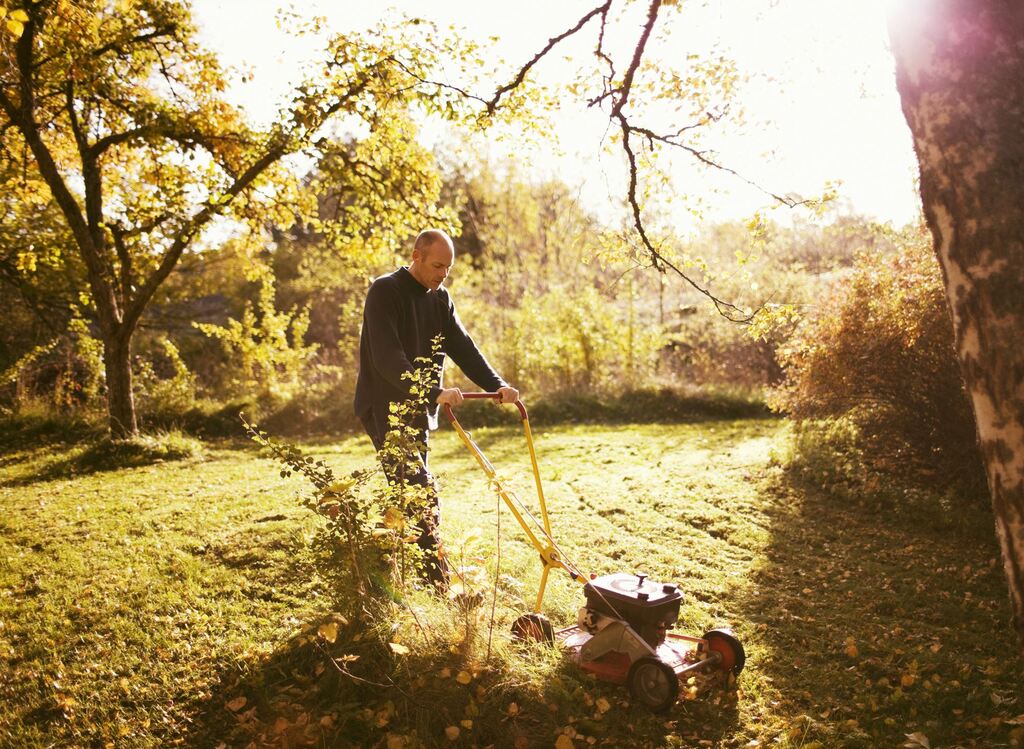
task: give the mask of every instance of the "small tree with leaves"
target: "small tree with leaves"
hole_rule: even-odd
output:
[[[431,356],[415,359],[416,368],[402,377],[409,382],[409,398],[391,405],[388,431],[379,455],[382,464],[388,466],[383,489],[369,483],[376,469],[361,469],[339,478],[324,461],[306,456],[294,445],[277,441],[242,417],[248,435],[282,464],[281,477],[300,474],[313,486],[313,492],[300,495],[302,504],[326,520],[324,530],[315,543],[325,564],[326,574],[349,586],[357,595],[345,598],[353,603],[352,615],[367,613],[362,597],[405,587],[413,576],[422,570],[423,552],[416,543],[423,530],[433,522],[433,487],[418,480],[422,475],[422,454],[426,451],[421,422],[429,393],[439,380],[440,372],[434,367]],[[434,340],[434,352],[440,349],[440,338]]]
[[[295,177],[282,163],[287,155],[306,149],[315,158],[326,143],[323,126],[334,119],[363,124],[370,132],[372,158],[362,151],[344,165],[348,175],[363,187],[354,200],[343,204],[338,219],[345,237],[360,236],[361,230],[388,220],[375,211],[400,205],[400,213],[427,212],[436,198],[428,188],[394,196],[395,182],[386,178],[392,156],[407,167],[402,184],[431,185],[434,164],[409,135],[408,110],[413,107],[453,119],[460,117],[457,97],[428,81],[441,60],[461,59],[457,45],[426,24],[390,23],[366,34],[334,37],[317,77],[300,86],[280,120],[264,130],[254,127],[222,96],[228,81],[213,55],[199,47],[188,3],[183,0],[31,0],[13,14],[0,42],[0,126],[7,159],[23,152],[25,165],[50,193],[85,270],[85,287],[102,339],[110,429],[119,438],[137,432],[130,361],[132,338],[148,305],[184,255],[200,251],[204,231],[221,215],[259,228],[268,214],[287,215],[280,204],[295,195]]]

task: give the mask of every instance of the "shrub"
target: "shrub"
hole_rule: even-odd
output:
[[[952,330],[940,274],[924,229],[906,234],[901,250],[885,255],[860,254],[851,272],[811,317],[802,320],[791,340],[779,351],[786,377],[770,398],[771,404],[799,421],[844,418],[857,428],[857,445],[868,468],[906,479],[909,484],[925,487],[975,489],[983,484],[983,474],[976,442],[973,415],[963,385],[955,355]]]
[[[194,327],[209,337],[219,339],[229,354],[230,372],[227,396],[232,397],[255,397],[262,402],[277,404],[287,401],[303,388],[303,377],[318,348],[316,344],[305,345],[305,334],[309,324],[309,308],[296,309],[280,312],[275,308],[273,279],[265,275],[260,279],[261,284],[256,304],[246,302],[241,320],[230,319],[226,326],[207,323],[193,323]]]
[[[155,342],[158,349],[150,358],[136,358],[133,385],[137,409],[144,423],[165,425],[182,423],[183,415],[196,406],[196,378],[182,359],[177,347],[167,337],[161,337]]]

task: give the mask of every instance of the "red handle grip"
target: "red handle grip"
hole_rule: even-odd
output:
[[[500,400],[501,396],[499,393],[479,392],[472,392],[468,393],[462,393],[464,399],[487,399]],[[527,420],[527,412],[525,407],[521,400],[517,399],[514,404],[518,409],[523,420]],[[453,410],[449,404],[444,404],[445,413],[451,422],[456,421]]]

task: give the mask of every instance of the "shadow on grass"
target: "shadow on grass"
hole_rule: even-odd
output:
[[[501,641],[489,665],[469,657],[443,638],[433,643],[418,643],[407,653],[388,645],[386,631],[369,633],[357,625],[340,624],[337,615],[325,615],[258,662],[241,663],[222,672],[219,687],[193,716],[187,746],[306,746],[329,747],[378,746],[446,746],[552,747],[560,734],[568,733],[578,748],[592,744],[628,747],[674,745],[680,742],[720,742],[735,732],[739,720],[735,693],[715,692],[707,698],[677,704],[670,713],[654,715],[638,705],[630,705],[627,689],[594,680],[557,649]],[[317,632],[338,625],[336,643],[328,644]]]
[[[1010,726],[1006,721],[1024,710],[1019,684],[1024,683],[1024,667],[1012,658],[1016,645],[1009,623],[1009,607],[990,515],[976,510],[958,512],[907,498],[864,501],[837,497],[776,478],[770,481],[771,538],[758,566],[752,572],[748,592],[731,603],[755,644],[759,688],[776,692],[776,719],[786,746],[817,741],[826,746],[858,747],[899,746],[907,734],[922,732],[935,745],[985,746],[1008,745]]]
[[[0,482],[0,486],[7,487],[27,486],[39,482],[62,478],[145,466],[159,463],[200,458],[203,453],[203,446],[198,440],[178,433],[143,435],[121,440],[98,436],[94,433],[83,432],[76,448],[67,442],[44,443],[28,453],[19,453],[0,456],[0,465],[12,466],[18,463],[32,462],[33,466]]]

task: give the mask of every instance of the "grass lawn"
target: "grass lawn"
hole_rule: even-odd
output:
[[[748,662],[734,692],[698,694],[658,717],[630,704],[627,690],[588,679],[556,652],[509,643],[508,622],[533,605],[540,564],[506,511],[497,520],[495,495],[450,428],[435,435],[430,463],[443,485],[445,535],[452,554],[500,579],[492,618],[490,587],[483,590],[486,605],[468,612],[415,591],[395,602],[393,618],[360,632],[331,615],[349,593],[325,578],[312,545],[321,521],[296,503],[300,478],[280,478],[276,466],[243,442],[208,446],[202,458],[107,471],[86,470],[82,445],[39,442],[0,454],[0,745],[21,747],[472,746],[832,747],[991,747],[1024,745],[1024,673],[1008,623],[1010,614],[990,518],[985,513],[896,508],[869,499],[855,502],[788,485],[770,457],[783,423],[766,419],[667,425],[537,427],[536,437],[557,542],[585,572],[641,571],[684,590],[680,632],[698,634],[715,625],[730,624],[746,647]],[[476,441],[525,501],[532,498],[527,454],[516,427],[475,429]],[[304,445],[340,473],[374,462],[367,439]],[[572,624],[583,598],[577,584],[552,576],[544,606],[556,627]]]

